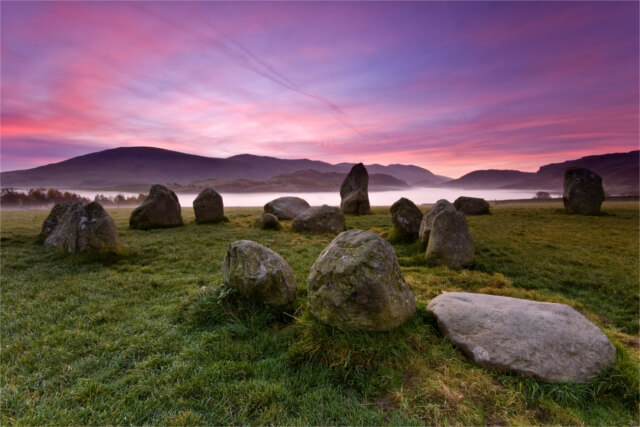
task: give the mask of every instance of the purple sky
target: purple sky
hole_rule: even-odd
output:
[[[333,162],[400,163],[420,165],[439,174],[456,177],[476,169],[498,168],[534,171],[542,164],[596,154],[639,149],[639,2],[333,2],[329,3],[115,2],[1,2],[1,169],[6,170],[28,168],[107,148],[145,145],[216,157],[247,153],[285,158],[308,158]]]

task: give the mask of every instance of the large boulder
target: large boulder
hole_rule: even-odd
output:
[[[450,211],[452,212],[456,210],[451,203],[444,199],[441,199],[430,209],[428,213],[423,216],[420,226],[419,233],[419,238],[422,243],[426,247],[428,243],[431,230],[432,229],[433,221],[438,214],[444,211]]]
[[[77,210],[83,206],[83,202],[67,202],[63,203],[56,203],[43,223],[40,234],[41,238],[46,239],[56,227],[61,217],[70,209]]]
[[[389,330],[400,325],[413,315],[416,309],[415,296],[402,276],[393,247],[375,233],[361,230],[349,230],[338,235],[321,253],[311,268],[308,278],[308,303],[310,312],[322,322],[346,330]]]
[[[392,217],[392,221],[396,234],[399,239],[410,241],[415,241],[418,237],[423,214],[417,206],[410,200],[403,197],[397,201],[391,206],[390,211]]]
[[[550,382],[585,382],[614,362],[616,358],[616,349],[601,330],[579,313],[567,305],[532,301],[491,295],[451,292],[436,297],[428,304],[428,310],[436,316],[439,330],[479,366],[502,371],[514,371],[526,376],[532,376]]]
[[[565,171],[563,200],[566,212],[588,215],[596,215],[600,214],[601,205],[605,198],[602,182],[602,178],[596,173],[584,168],[570,167]]]
[[[282,226],[275,215],[267,213],[264,213],[260,218],[256,220],[255,225],[258,228],[265,230],[278,230],[282,229]]]
[[[135,209],[131,214],[129,223],[131,228],[145,230],[155,228],[161,228],[183,226],[183,220],[181,214],[181,208],[177,197],[175,193],[164,186],[160,185],[153,185],[150,190],[149,194],[143,203]]]
[[[195,217],[197,223],[212,223],[224,220],[224,213],[223,200],[220,194],[210,188],[206,188],[201,191],[193,202],[193,206]]]
[[[341,208],[344,213],[351,214],[361,215],[370,213],[370,205],[368,195],[368,183],[369,177],[365,166],[361,163],[354,165],[347,176],[342,183],[340,191],[341,199]]]
[[[434,217],[425,255],[426,260],[435,260],[440,261],[449,268],[461,268],[469,266],[473,263],[474,255],[474,243],[469,231],[465,216],[463,213],[454,209],[453,211],[447,209],[441,212]]]
[[[310,206],[303,198],[289,196],[287,197],[281,197],[273,200],[264,205],[264,212],[275,215],[280,220],[284,220],[293,219],[309,208]]]
[[[455,200],[453,205],[456,209],[460,211],[466,215],[475,215],[490,214],[490,206],[488,202],[482,198],[478,198],[461,196]]]
[[[239,240],[230,244],[223,263],[222,270],[225,283],[236,289],[246,298],[256,302],[277,306],[282,306],[292,302],[295,298],[297,288],[294,276],[291,268],[281,256],[272,250],[255,242],[247,240]]]
[[[345,219],[344,215],[340,209],[325,205],[320,207],[310,208],[301,213],[293,222],[292,229],[297,232],[318,233],[337,233],[342,232],[345,228]]]
[[[43,244],[47,247],[55,247],[70,253],[83,252],[114,252],[119,250],[121,246],[117,228],[113,220],[97,202],[92,202],[85,205],[81,202],[57,204],[43,224],[43,233],[46,226],[46,238]],[[52,221],[55,216],[55,225],[50,229]]]

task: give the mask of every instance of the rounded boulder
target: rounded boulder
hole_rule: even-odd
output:
[[[269,213],[276,216],[278,220],[284,220],[293,219],[311,206],[303,199],[298,197],[288,196],[286,197],[281,197],[273,200],[264,205],[264,212]]]
[[[175,193],[164,186],[160,185],[153,185],[150,190],[149,194],[143,203],[135,209],[131,214],[129,223],[131,228],[145,230],[155,228],[163,228],[181,226],[183,225],[183,220],[181,214],[181,208],[177,197]]]
[[[195,217],[197,223],[214,223],[224,220],[224,213],[223,200],[221,195],[211,188],[206,188],[200,192],[194,201],[193,206]]]
[[[601,204],[605,200],[605,196],[602,184],[602,178],[596,173],[588,169],[575,167],[571,167],[566,170],[564,178],[564,184],[563,201],[565,209],[568,213],[574,213],[586,215],[596,215],[600,214]]]
[[[310,312],[323,323],[345,330],[357,330],[380,331],[392,329],[402,324],[415,313],[416,305],[414,295],[401,273],[394,250],[391,245],[375,233],[361,230],[349,230],[338,235],[322,252],[311,268],[308,278],[308,303]]]
[[[390,211],[395,232],[400,239],[410,241],[415,241],[418,237],[423,214],[417,206],[410,200],[403,197],[397,201],[391,206]]]
[[[345,227],[345,220],[344,215],[340,209],[325,205],[308,209],[303,212],[293,221],[292,228],[295,232],[320,233],[336,233],[344,231]]]
[[[236,289],[246,298],[255,302],[264,303],[275,306],[281,306],[291,303],[295,298],[297,289],[293,271],[287,262],[276,252],[255,242],[247,240],[239,240],[230,244],[224,259],[222,270],[225,283]]]

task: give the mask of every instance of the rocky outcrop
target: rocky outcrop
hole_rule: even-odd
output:
[[[401,198],[392,205],[390,209],[390,212],[392,216],[392,221],[397,238],[406,241],[415,241],[418,237],[423,215],[419,208],[410,200],[405,198]]]
[[[129,223],[131,228],[145,230],[155,228],[159,228],[174,227],[183,225],[183,220],[181,214],[181,208],[177,197],[175,193],[164,186],[160,185],[153,185],[150,190],[149,194],[143,203],[135,209],[131,214]]]
[[[281,197],[273,200],[264,205],[264,212],[272,214],[276,216],[280,220],[294,219],[295,218],[311,206],[303,199],[298,197],[287,196],[289,197]]]
[[[438,214],[444,211],[455,211],[455,209],[451,203],[444,199],[441,199],[423,216],[420,227],[419,232],[419,238],[422,243],[426,247],[428,243],[433,221]]]
[[[564,188],[563,199],[565,210],[569,213],[574,213],[588,215],[596,215],[600,214],[601,205],[605,198],[602,182],[602,178],[596,173],[584,168],[571,167],[566,170],[564,178]]]
[[[464,213],[454,210],[445,209],[434,217],[428,241],[425,257],[427,260],[438,261],[450,268],[461,268],[470,266],[473,262],[474,256],[474,243],[469,231]]]
[[[250,300],[275,306],[282,306],[294,301],[296,293],[296,282],[291,268],[281,256],[272,250],[255,242],[247,240],[239,240],[230,244],[223,262],[222,271],[225,283],[238,290],[241,295]]]
[[[368,195],[368,183],[369,177],[365,166],[361,163],[354,165],[343,182],[340,189],[341,201],[341,209],[346,214],[352,214],[361,215],[370,213],[370,205]]]
[[[489,203],[485,200],[481,198],[466,197],[462,196],[455,200],[453,205],[456,209],[460,211],[466,215],[475,215],[490,214],[490,207]]]
[[[121,245],[117,228],[113,220],[97,202],[92,202],[84,205],[80,202],[55,205],[43,226],[43,237],[46,233],[45,247],[55,247],[70,253],[83,252],[114,252],[119,250]]]
[[[616,349],[601,330],[579,313],[567,305],[532,301],[499,296],[452,292],[435,297],[428,305],[428,310],[436,316],[440,331],[477,364],[486,368],[514,372],[552,382],[585,382],[616,361]]]
[[[195,219],[197,223],[214,223],[224,220],[224,213],[223,200],[220,194],[210,188],[206,188],[200,192],[193,203],[193,207],[195,215]]]
[[[322,252],[311,268],[308,278],[308,302],[310,312],[322,322],[346,330],[389,330],[400,325],[413,315],[416,307],[414,294],[402,276],[394,251],[390,244],[373,232],[358,230],[349,230],[338,235]]]
[[[337,233],[342,232],[345,228],[345,220],[344,215],[341,210],[323,204],[321,207],[309,208],[293,220],[292,229],[297,232],[318,233]]]

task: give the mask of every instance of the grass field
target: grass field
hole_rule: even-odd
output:
[[[287,220],[283,231],[262,231],[250,227],[262,210],[246,208],[226,209],[229,222],[212,225],[194,225],[192,208],[182,210],[187,226],[173,229],[140,231],[127,229],[130,208],[109,210],[118,225],[124,248],[118,255],[67,255],[43,247],[36,238],[47,211],[2,211],[1,216],[1,424],[170,424],[388,424],[403,425],[558,424],[637,425],[640,388],[638,364],[639,300],[639,203],[604,203],[602,216],[590,217],[563,214],[559,204],[497,205],[490,216],[467,218],[477,248],[474,268],[458,271],[424,263],[420,244],[393,243],[402,269],[418,300],[418,313],[398,330],[380,333],[346,333],[320,324],[306,311],[306,277],[313,262],[334,235],[311,236],[293,233]],[[438,333],[435,320],[425,309],[429,300],[444,290],[488,293],[570,304],[602,328],[619,350],[616,365],[586,385],[552,384],[477,368]],[[296,302],[284,312],[243,302],[235,293],[219,287],[222,279],[220,268],[229,241],[252,239],[280,253],[293,267],[299,291]],[[347,217],[347,227],[371,230],[388,237],[392,226],[388,208],[375,208],[373,216]]]

